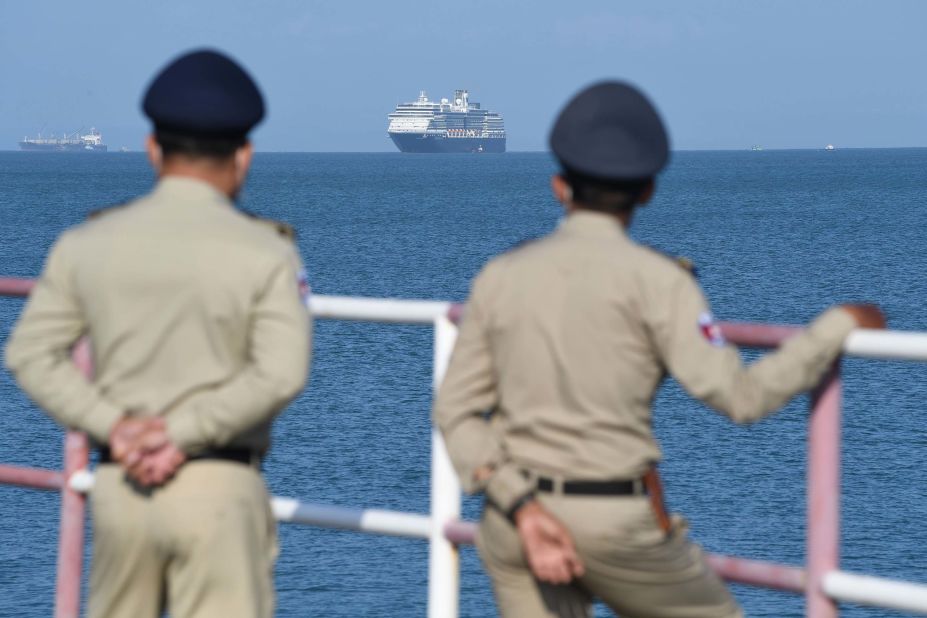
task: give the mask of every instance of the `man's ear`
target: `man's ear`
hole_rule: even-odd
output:
[[[250,142],[246,142],[245,144],[236,150],[234,155],[235,167],[236,181],[239,186],[243,184],[251,164],[253,157],[253,147]]]
[[[573,199],[573,190],[569,183],[560,175],[553,175],[551,178],[551,187],[554,197],[565,207],[569,207]]]
[[[150,134],[147,137],[145,143],[145,147],[149,162],[156,173],[159,177],[160,175],[163,164],[163,152],[161,147],[158,143],[154,136]]]

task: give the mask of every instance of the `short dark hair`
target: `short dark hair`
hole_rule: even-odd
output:
[[[623,181],[614,181],[595,178],[566,169],[563,174],[573,193],[573,202],[579,207],[613,214],[625,212],[633,208],[642,194],[652,182],[652,177]]]
[[[155,134],[155,139],[162,149],[162,153],[165,158],[175,155],[179,155],[194,158],[203,158],[223,161],[232,157],[237,149],[244,145],[247,141],[244,136],[236,137],[208,137],[182,134],[164,130],[156,129]]]

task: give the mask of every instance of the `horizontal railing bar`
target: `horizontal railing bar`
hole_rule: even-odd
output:
[[[292,498],[272,497],[271,503],[272,510],[277,521],[411,538],[428,539],[432,520],[426,515],[375,509],[361,509],[305,503]],[[918,584],[836,571],[828,574],[824,580],[825,592],[836,600],[927,614],[927,586]],[[713,554],[707,556],[708,564],[725,580],[749,585],[800,593],[806,584],[805,570],[799,568],[767,562]],[[64,475],[59,472],[12,466],[0,465],[0,484],[11,484],[40,489],[60,490]],[[470,521],[451,521],[445,527],[445,537],[455,544],[474,544],[478,524]],[[76,490],[86,492],[92,489],[94,473],[82,469],[71,476],[70,483]]]
[[[310,300],[310,307],[314,315],[319,318],[421,324],[431,324],[437,318],[447,316],[456,322],[463,314],[463,305],[440,301],[389,299],[320,295],[313,295]],[[844,346],[844,352],[847,356],[897,360],[927,361],[927,333],[857,329],[850,334]],[[801,331],[801,327],[746,323],[723,322],[719,324],[725,338],[733,344],[747,347],[770,348],[775,347]],[[34,282],[28,279],[0,278],[0,295],[26,296],[32,288]]]
[[[432,324],[436,319],[447,315],[452,303],[439,301],[388,299],[317,295],[310,297],[310,309],[315,317],[370,321],[427,324]]]
[[[288,498],[272,498],[272,507],[278,521],[415,538],[427,538],[430,527],[430,520],[428,516],[391,511],[379,511],[307,504]],[[804,590],[805,576],[803,569],[778,564],[718,555],[708,555],[708,561],[712,568],[723,578],[732,581],[775,589],[800,593]],[[458,545],[474,544],[477,528],[476,522],[466,521],[451,521],[446,524],[444,530],[447,539]]]
[[[30,293],[34,286],[34,280],[28,279],[18,278],[0,277],[0,295],[13,296],[26,296]]]
[[[474,544],[478,527],[477,522],[465,521],[449,521],[444,528],[444,534],[447,539],[453,543],[458,545],[467,544]]]
[[[823,587],[826,594],[835,600],[916,613],[927,615],[927,585],[905,582],[878,577],[862,575],[841,571],[833,571],[824,576]]]
[[[857,329],[850,334],[844,346],[844,353],[849,356],[893,360],[905,360],[922,361],[927,360],[927,333],[861,329]]]
[[[894,360],[927,361],[927,333],[865,329],[856,329],[849,336],[844,345],[844,354],[848,356]],[[750,323],[735,323],[725,322],[719,324],[723,335],[730,342],[736,345],[751,347],[768,348],[776,347],[786,340],[802,331],[801,327],[791,326],[779,326]]]
[[[441,301],[413,300],[381,298],[374,298],[322,295],[311,295],[310,300],[310,308],[316,317],[369,321],[430,324],[436,319],[448,315],[453,303]],[[32,279],[13,278],[0,278],[0,296],[27,296],[35,285]]]
[[[5,465],[0,465],[0,484],[7,484],[43,490],[60,490],[64,482],[64,474],[58,471],[40,469]]]
[[[804,592],[806,578],[804,569],[762,561],[712,554],[707,557],[709,564],[718,575],[729,581],[798,593]],[[453,521],[446,524],[444,529],[446,538],[456,544],[474,544],[478,524],[467,521]]]
[[[428,516],[391,511],[368,509],[358,509],[305,503],[289,498],[273,497],[270,503],[276,519],[280,521],[325,527],[425,539],[429,537],[431,520]]]
[[[804,569],[763,561],[752,560],[714,554],[708,554],[707,559],[709,564],[715,572],[725,580],[745,584],[798,593],[803,593],[806,585],[806,575]]]
[[[802,332],[803,328],[795,326],[782,326],[752,323],[723,322],[718,324],[725,339],[732,344],[740,346],[764,348],[775,348],[782,344],[785,340]]]

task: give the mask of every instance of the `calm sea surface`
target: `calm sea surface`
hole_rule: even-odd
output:
[[[880,302],[895,329],[927,330],[927,149],[677,153],[659,184],[657,199],[641,212],[631,232],[640,241],[692,259],[719,318],[802,324],[833,303],[863,300]],[[294,224],[315,292],[324,294],[464,300],[472,277],[489,257],[554,228],[560,215],[547,186],[554,165],[546,154],[501,155],[259,154],[242,204],[247,210]],[[423,327],[320,321],[310,386],[275,425],[275,446],[265,467],[272,492],[321,503],[428,512],[428,488],[431,331]],[[803,561],[807,400],[800,398],[778,414],[752,427],[738,427],[686,397],[674,383],[667,383],[656,402],[655,427],[667,457],[663,467],[670,506],[689,517],[694,538],[712,551],[797,564]],[[844,569],[927,582],[927,364],[852,360],[845,362],[842,561]],[[424,542],[284,525],[280,530],[282,554],[277,567],[278,616],[425,616],[427,547]],[[0,152],[0,276],[36,276],[53,238],[95,209],[146,192],[153,180],[142,154],[59,155]],[[52,613],[58,496],[0,486],[0,616],[45,617]],[[55,468],[61,464],[61,431],[23,397],[6,373],[0,373],[0,462]],[[461,616],[494,616],[493,599],[473,548],[463,549]],[[802,616],[802,600],[787,595],[737,586],[734,590],[750,616]],[[0,345],[4,342],[22,306],[18,299],[0,299]],[[868,617],[899,614],[846,606],[843,616]],[[481,502],[468,498],[466,514],[475,519]]]

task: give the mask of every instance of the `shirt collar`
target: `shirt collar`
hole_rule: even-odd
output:
[[[589,237],[596,237],[622,239],[627,239],[627,234],[622,223],[613,216],[603,213],[584,209],[571,212],[561,223],[559,229],[564,233]]]
[[[171,202],[183,202],[214,203],[229,206],[233,206],[229,197],[207,182],[199,179],[184,176],[168,175],[160,179],[156,185],[153,194],[159,197],[165,197]]]

